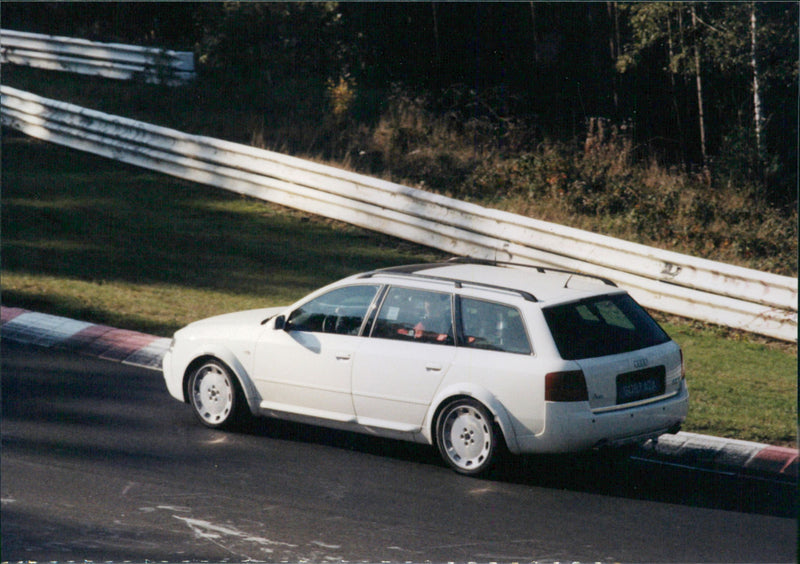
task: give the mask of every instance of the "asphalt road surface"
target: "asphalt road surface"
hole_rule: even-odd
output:
[[[607,457],[596,453],[578,456],[521,458],[488,480],[464,478],[445,468],[432,448],[263,419],[236,435],[207,429],[196,422],[188,407],[168,397],[160,373],[54,350],[2,344],[2,561],[311,561],[598,562],[789,562],[797,559],[796,492],[791,485]]]

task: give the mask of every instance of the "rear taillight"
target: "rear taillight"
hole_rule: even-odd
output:
[[[588,401],[588,395],[584,373],[580,370],[575,371],[570,371],[549,373],[545,377],[545,401],[562,402]]]
[[[681,380],[685,380],[686,374],[685,369],[685,365],[683,352],[684,351],[680,350],[681,374]]]

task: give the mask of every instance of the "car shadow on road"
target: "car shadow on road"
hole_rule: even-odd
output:
[[[572,454],[515,456],[505,453],[489,474],[482,478],[465,478],[452,473],[453,479],[481,479],[499,483],[560,490],[566,490],[639,500],[792,518],[797,517],[797,491],[794,485],[755,478],[674,465],[667,465],[638,457],[635,449],[620,450],[604,449]],[[450,472],[433,446],[382,438],[285,421],[258,418],[249,422],[239,433],[319,445],[392,459],[396,461],[420,464]]]

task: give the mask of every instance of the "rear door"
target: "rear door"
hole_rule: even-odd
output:
[[[394,286],[389,289],[371,328],[371,337],[363,342],[354,360],[352,388],[354,406],[359,424],[409,432],[417,431],[421,426],[429,406],[442,380],[450,368],[456,353],[454,343],[452,294]]]

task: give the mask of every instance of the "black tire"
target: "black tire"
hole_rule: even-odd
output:
[[[472,398],[460,398],[447,403],[440,411],[436,421],[435,432],[436,444],[443,459],[452,469],[461,474],[471,476],[485,475],[494,466],[502,439],[487,408]]]
[[[204,426],[215,429],[232,429],[240,425],[244,420],[248,412],[247,404],[238,381],[223,363],[212,359],[199,364],[190,376],[187,391],[190,404],[195,415]]]

